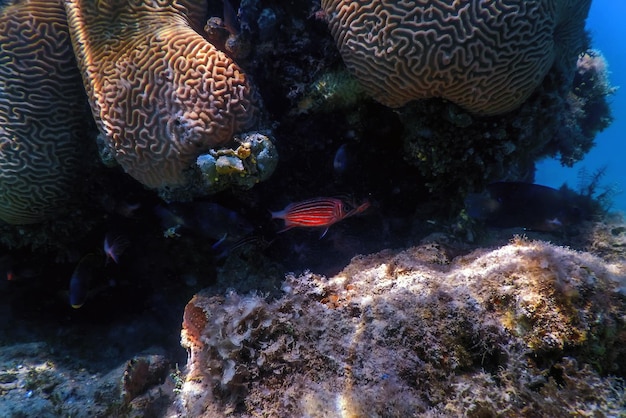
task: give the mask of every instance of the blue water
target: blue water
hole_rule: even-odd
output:
[[[626,1],[620,0],[593,0],[587,23],[587,28],[592,36],[592,48],[601,50],[609,65],[611,85],[620,87],[610,100],[614,118],[612,125],[596,136],[596,145],[584,159],[571,168],[561,167],[559,162],[554,160],[547,160],[539,163],[536,178],[536,183],[557,187],[565,183],[574,188],[578,185],[578,174],[581,168],[585,168],[587,172],[591,173],[602,167],[607,165],[607,171],[602,184],[616,187],[619,192],[613,200],[612,210],[626,212],[626,45],[626,25],[624,21],[626,14]]]

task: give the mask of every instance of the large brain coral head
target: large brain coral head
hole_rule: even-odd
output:
[[[485,115],[501,114],[517,108],[535,89],[555,62],[568,66],[567,71],[573,71],[576,57],[584,48],[584,22],[592,0],[523,0],[461,1],[439,0],[403,1],[389,0],[322,0],[321,5],[327,17],[329,27],[347,67],[361,82],[372,97],[389,107],[399,107],[412,100],[438,97],[449,100],[476,114]]]
[[[79,179],[85,154],[83,133],[86,129],[87,116],[84,111],[84,94],[69,38],[65,14],[60,0],[24,0],[3,6],[0,1],[0,219],[11,224],[37,223],[54,217],[67,208],[67,204]]]
[[[100,131],[117,161],[125,171],[145,185],[155,189],[172,186],[184,186],[186,182],[185,171],[194,164],[198,155],[231,141],[234,134],[247,129],[256,121],[257,113],[256,95],[246,76],[233,60],[210,44],[196,29],[203,26],[208,8],[205,1],[162,0],[156,1],[121,0],[100,1],[86,0],[65,0],[72,40],[94,116]]]

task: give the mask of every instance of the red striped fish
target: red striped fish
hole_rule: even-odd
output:
[[[325,227],[324,236],[329,227],[335,223],[355,214],[363,212],[370,206],[368,201],[356,207],[338,198],[323,197],[319,197],[290,204],[281,211],[272,212],[272,219],[283,219],[285,223],[284,229],[278,232],[282,232],[295,227]]]

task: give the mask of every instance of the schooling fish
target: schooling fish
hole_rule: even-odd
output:
[[[82,307],[87,297],[90,284],[93,280],[96,273],[97,269],[102,263],[101,257],[93,253],[89,253],[82,257],[78,264],[75,268],[71,277],[69,285],[69,300],[72,307],[76,309]]]
[[[357,206],[338,198],[323,197],[319,197],[290,204],[281,211],[272,212],[272,219],[280,219],[284,220],[284,229],[278,232],[282,232],[295,227],[324,227],[325,230],[321,237],[325,235],[331,225],[348,217],[365,211],[371,204],[367,201]]]
[[[482,194],[470,194],[466,200],[466,209],[469,215],[476,219],[484,221],[487,225],[500,228],[522,227],[531,230],[547,232],[557,231],[586,219],[589,211],[580,195],[564,188],[558,190],[542,185],[520,182],[497,182],[488,185]]]

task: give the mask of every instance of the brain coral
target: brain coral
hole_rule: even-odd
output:
[[[476,114],[486,115],[499,114],[515,109],[532,93],[555,62],[566,66],[566,71],[572,71],[578,53],[583,52],[584,24],[591,0],[563,0],[423,1],[367,0],[322,0],[321,5],[327,17],[329,27],[347,67],[361,82],[373,98],[390,107],[399,107],[412,100],[438,97],[449,100]]]
[[[38,222],[51,216],[64,205],[75,180],[80,150],[80,135],[84,128],[85,114],[82,110],[84,94],[69,38],[64,10],[60,1],[46,0],[27,0],[4,7],[0,12],[0,219],[13,224],[22,224]]]
[[[230,58],[216,48],[194,29],[202,27],[206,18],[206,1],[161,0],[148,2],[137,0],[119,0],[100,2],[89,0],[67,0],[65,4],[74,48],[94,115],[100,131],[119,164],[133,177],[150,188],[186,185],[184,171],[194,163],[199,154],[230,141],[234,133],[249,128],[256,119],[256,96],[244,73]]]

